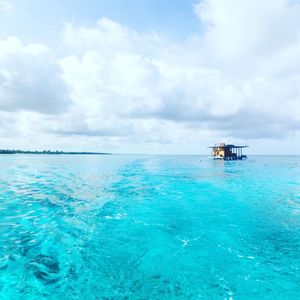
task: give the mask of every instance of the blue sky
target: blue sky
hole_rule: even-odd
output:
[[[62,26],[67,21],[73,22],[85,26],[93,26],[99,18],[105,17],[126,25],[139,31],[156,31],[161,32],[177,40],[183,40],[193,32],[199,31],[201,27],[199,20],[193,11],[194,0],[165,0],[161,1],[145,0],[141,1],[137,0],[89,0],[85,1],[75,0],[54,1],[48,0],[39,1],[33,0],[23,0],[17,2],[14,6],[13,12],[9,13],[2,13],[0,21],[1,31],[1,37],[4,38],[8,35],[16,35],[27,41],[43,41],[47,43],[57,43]]]
[[[0,0],[0,140],[1,148],[78,150],[87,151],[105,151],[117,153],[194,154],[207,152],[206,146],[218,142],[250,144],[249,153],[286,154],[300,153],[300,2],[285,0],[162,0],[116,0],[112,1],[46,0]]]

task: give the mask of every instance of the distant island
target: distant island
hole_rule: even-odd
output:
[[[0,149],[0,154],[30,154],[49,155],[61,155],[65,154],[70,155],[111,155],[111,153],[93,152],[73,152],[57,151],[59,150],[54,151],[46,150],[42,151],[16,150],[12,150]]]

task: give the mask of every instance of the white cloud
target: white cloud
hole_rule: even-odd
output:
[[[262,1],[258,0],[230,0],[226,1],[218,0],[204,0],[195,6],[195,11],[206,28],[206,32],[204,36],[206,47],[221,60],[231,59],[229,61],[243,60],[246,58],[256,58],[267,57],[299,42],[299,23],[300,7],[299,3],[286,0],[266,0]]]
[[[282,71],[287,72],[287,67],[281,59],[288,52],[295,52],[298,46],[295,32],[286,44],[270,49],[266,52],[261,50],[269,46],[263,35],[247,42],[247,48],[243,44],[243,37],[239,25],[251,31],[251,16],[247,17],[241,5],[233,1],[224,6],[222,2],[212,0],[203,2],[195,8],[197,12],[209,26],[202,42],[196,45],[203,48],[201,53],[214,46],[215,50],[206,55],[208,61],[216,60],[209,66],[203,62],[203,57],[199,60],[185,60],[180,53],[195,54],[199,48],[190,49],[189,44],[175,47],[172,43],[168,43],[158,34],[153,42],[152,34],[141,34],[106,19],[100,20],[95,28],[76,27],[68,24],[63,34],[64,42],[74,54],[61,60],[65,78],[69,85],[73,87],[73,98],[80,110],[86,114],[84,118],[86,134],[99,131],[110,124],[118,124],[119,128],[113,131],[123,136],[123,128],[133,128],[126,133],[138,135],[142,141],[144,136],[159,135],[160,128],[170,141],[176,138],[176,132],[184,132],[183,128],[195,127],[195,132],[211,130],[220,134],[248,138],[281,137],[287,134],[293,129],[298,130],[299,110],[299,83],[298,70],[288,70],[288,79],[280,76]],[[228,71],[228,60],[226,55],[238,53],[244,60],[251,60],[254,49],[266,60],[262,65],[259,60],[251,61],[254,71],[247,73],[239,70],[234,61],[230,63],[235,71]],[[254,2],[260,15],[266,15],[267,19],[273,20],[273,13],[286,7],[278,4],[276,9],[268,11],[266,4],[261,8]],[[163,126],[153,129],[151,124],[153,120],[159,124],[164,121],[173,122],[174,126],[173,131],[168,134]],[[298,7],[291,7],[287,5],[282,18],[293,16],[298,12]],[[236,45],[240,44],[239,48],[227,48],[224,55],[222,46],[226,46],[226,35]],[[222,19],[228,17],[233,10],[234,14],[228,23],[228,30]],[[270,21],[260,25],[266,27],[274,23]],[[149,125],[140,127],[142,121]],[[270,68],[278,73],[270,74]],[[265,28],[267,32],[274,28]],[[248,6],[255,10],[248,1]],[[280,107],[284,101],[285,107]]]
[[[300,10],[298,4],[282,0],[249,1],[243,0],[204,0],[195,6],[195,11],[205,28],[204,35],[190,37],[185,44],[177,44],[156,32],[141,33],[108,19],[101,19],[92,28],[66,23],[62,35],[63,56],[57,59],[50,49],[42,45],[22,45],[18,39],[8,39],[0,44],[0,109],[12,112],[18,110],[23,117],[15,128],[19,133],[25,130],[59,136],[96,140],[111,144],[150,143],[196,143],[201,139],[213,141],[220,137],[243,139],[282,138],[299,131],[300,102]]]
[[[11,12],[13,10],[14,6],[12,0],[0,0],[0,10],[4,11],[5,12]]]
[[[69,102],[67,87],[61,77],[61,70],[51,50],[44,45],[34,44],[23,46],[21,42],[16,38],[9,38],[0,42],[0,110],[13,111],[19,111],[24,110],[31,111],[35,111],[43,113],[59,113],[67,109]]]

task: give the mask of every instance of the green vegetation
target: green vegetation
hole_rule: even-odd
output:
[[[89,152],[71,152],[57,151],[59,150],[53,151],[47,150],[41,151],[15,150],[0,149],[0,154],[38,154],[60,155],[64,154],[73,155],[111,155],[111,153]]]

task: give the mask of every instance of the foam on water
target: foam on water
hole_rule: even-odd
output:
[[[0,157],[0,299],[229,299],[300,299],[300,157],[254,157],[244,161],[213,161],[203,157],[187,156],[55,156],[9,155]]]

